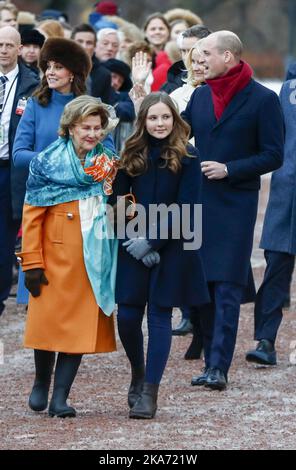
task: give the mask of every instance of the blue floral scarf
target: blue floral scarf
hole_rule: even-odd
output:
[[[28,205],[45,207],[78,200],[83,241],[84,264],[98,305],[106,315],[111,316],[115,306],[115,279],[116,275],[118,243],[106,216],[106,204],[108,197],[112,192],[112,185],[117,169],[118,157],[99,144],[90,152],[86,156],[84,168],[81,164],[75,152],[71,139],[59,138],[31,160],[25,200]]]

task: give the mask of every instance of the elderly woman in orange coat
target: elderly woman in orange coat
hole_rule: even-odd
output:
[[[117,257],[117,243],[109,229],[105,214],[107,197],[112,191],[112,183],[116,173],[117,158],[101,144],[102,130],[108,123],[108,111],[96,98],[81,96],[67,104],[61,119],[60,138],[35,157],[31,162],[23,215],[23,240],[22,251],[18,256],[25,274],[25,285],[31,293],[24,341],[25,347],[34,349],[36,375],[29,401],[30,408],[37,412],[47,408],[49,388],[55,360],[55,352],[59,352],[55,369],[53,394],[49,406],[49,416],[72,417],[76,415],[75,409],[67,405],[66,401],[84,353],[112,352],[116,347],[112,314],[114,307],[114,288]]]

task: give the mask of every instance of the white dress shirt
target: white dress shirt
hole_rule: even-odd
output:
[[[8,78],[7,82],[6,80],[4,101],[3,103],[5,106],[1,115],[0,124],[4,131],[4,143],[0,144],[0,158],[5,160],[9,159],[9,143],[8,138],[9,128],[12,110],[16,90],[17,82],[16,78],[19,72],[19,67],[18,65],[12,70],[6,74],[3,74],[0,70],[0,76],[4,75]]]

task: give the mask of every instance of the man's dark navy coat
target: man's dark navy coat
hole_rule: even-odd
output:
[[[182,116],[191,126],[196,146],[199,150],[201,161],[215,161],[227,164],[229,176],[221,180],[210,180],[203,175],[202,197],[203,209],[203,244],[201,250],[208,281],[223,281],[247,285],[250,278],[250,261],[258,201],[258,191],[260,187],[260,175],[275,170],[282,165],[283,155],[284,125],[279,99],[275,93],[252,79],[245,88],[234,96],[224,111],[218,122],[215,117],[210,88],[207,84],[195,90],[187,107]]]

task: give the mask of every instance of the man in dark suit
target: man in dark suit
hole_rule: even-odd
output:
[[[92,96],[101,98],[102,101],[107,104],[114,104],[115,100],[115,94],[111,86],[111,73],[100,61],[95,55],[95,51],[97,39],[95,30],[89,24],[80,24],[73,29],[71,38],[83,47],[89,55],[92,61],[92,68],[89,76],[87,82],[88,93]]]
[[[247,287],[252,279],[250,261],[258,202],[258,191],[260,187],[260,175],[279,168],[282,164],[284,131],[282,112],[277,95],[252,79],[252,71],[248,64],[241,60],[242,46],[240,39],[233,33],[228,31],[220,31],[198,41],[199,62],[204,66],[206,85],[195,90],[183,116],[190,125],[200,153],[203,178],[203,244],[201,250],[205,267],[212,302],[201,308],[201,319],[204,339],[205,359],[205,370],[203,374],[192,379],[192,385],[202,385],[214,389],[222,390],[226,387],[228,371],[231,363],[235,347],[240,308]]]
[[[17,62],[21,52],[21,41],[20,34],[11,26],[0,28],[0,316],[5,306],[4,302],[7,298],[11,289],[13,257],[17,232],[20,226],[22,214],[22,202],[19,197],[20,189],[24,183],[24,176],[21,170],[16,170],[13,164],[12,155],[13,142],[18,124],[26,105],[26,100],[37,86],[39,81],[35,74],[24,65]]]

